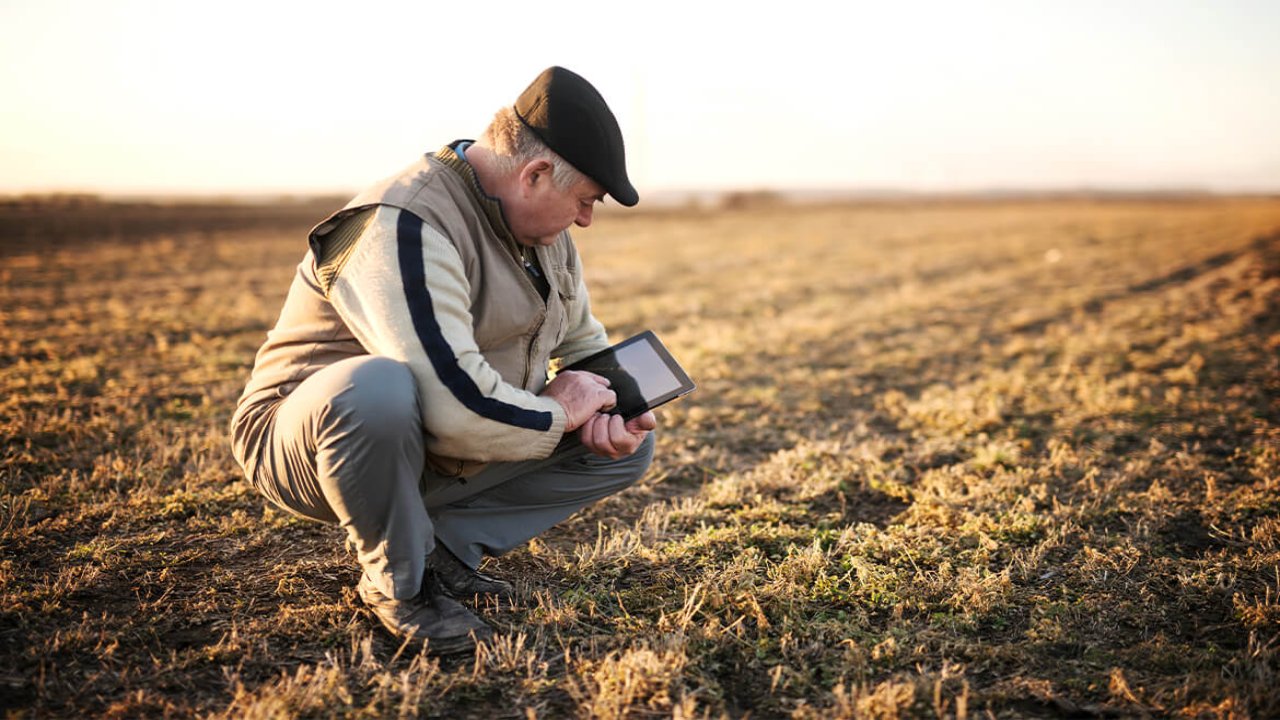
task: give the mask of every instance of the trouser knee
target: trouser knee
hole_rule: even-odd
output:
[[[630,486],[643,477],[653,462],[656,442],[655,433],[650,432],[637,450],[630,455],[616,460],[601,456],[591,455],[584,456],[580,462],[595,474],[607,476],[614,487],[613,492],[618,492]]]
[[[336,363],[314,374],[289,392],[271,418],[250,478],[256,488],[277,505],[303,517],[326,522],[344,522],[373,507],[365,498],[389,498],[402,483],[415,493],[422,466],[423,442],[415,383],[406,365],[387,358],[363,355]]]
[[[331,398],[320,422],[332,431],[337,426],[358,426],[360,434],[368,440],[375,441],[380,438],[392,438],[421,433],[421,421],[415,381],[407,365],[386,357],[375,356],[367,359],[351,370],[344,387]]]
[[[629,458],[632,461],[627,465],[635,475],[631,481],[633,483],[645,474],[651,466],[655,456],[656,438],[656,432],[650,432],[635,453]]]

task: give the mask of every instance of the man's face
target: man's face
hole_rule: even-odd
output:
[[[505,208],[508,223],[517,241],[525,246],[552,245],[560,233],[572,225],[588,227],[592,220],[594,203],[602,201],[605,191],[594,180],[586,179],[564,190],[555,187],[550,172],[533,171],[522,175],[519,201]]]

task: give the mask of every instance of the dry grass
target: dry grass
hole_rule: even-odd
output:
[[[701,390],[663,413],[659,461],[647,479],[493,565],[524,591],[520,604],[482,609],[501,634],[469,660],[438,661],[396,644],[379,630],[351,591],[358,574],[338,531],[273,512],[238,479],[224,429],[250,363],[304,249],[302,226],[286,231],[264,224],[205,231],[146,225],[146,234],[75,232],[52,232],[0,244],[0,482],[0,705],[10,716],[423,717],[1003,717],[1089,715],[1266,718],[1280,714],[1280,201],[1206,200],[1182,202],[916,203],[603,216],[581,239],[597,309],[618,337],[650,326],[681,356]]]

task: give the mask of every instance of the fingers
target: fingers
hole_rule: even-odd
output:
[[[648,411],[643,414],[634,418],[626,423],[626,428],[629,432],[642,434],[656,429],[657,424],[655,415],[652,411]]]
[[[605,377],[592,373],[584,371],[573,371],[574,373],[582,376],[584,380],[588,381],[589,386],[596,389],[593,396],[594,400],[598,403],[598,409],[609,409],[615,407],[617,400],[616,393],[609,389],[612,383]]]
[[[595,383],[607,388],[611,386],[611,383],[609,379],[600,375],[586,371],[582,371],[567,371],[563,374],[580,376]]]
[[[604,387],[597,395],[597,397],[600,401],[600,409],[607,410],[616,407],[617,401],[617,397],[615,392]]]
[[[609,387],[609,379],[588,372],[570,371],[556,376],[543,391],[543,394],[556,400],[564,408],[566,417],[566,429],[571,431],[580,428],[587,419],[600,410],[615,407],[617,400],[616,394]]]
[[[617,459],[627,456],[635,452],[644,440],[649,430],[632,430],[629,423],[625,422],[620,415],[597,413],[587,420],[579,431],[579,438],[583,444],[595,454]],[[632,421],[640,420],[642,416]]]
[[[599,414],[594,417],[593,440],[596,446],[602,453],[610,457],[620,457],[620,451],[615,442],[614,432],[615,420],[622,420],[619,416],[603,414]]]

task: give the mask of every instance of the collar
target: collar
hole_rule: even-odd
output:
[[[480,184],[473,167],[463,154],[465,150],[473,141],[469,140],[458,140],[441,148],[434,156],[438,161],[461,177],[497,235],[518,250],[520,246],[516,241],[507,223],[500,199],[486,193]]]

